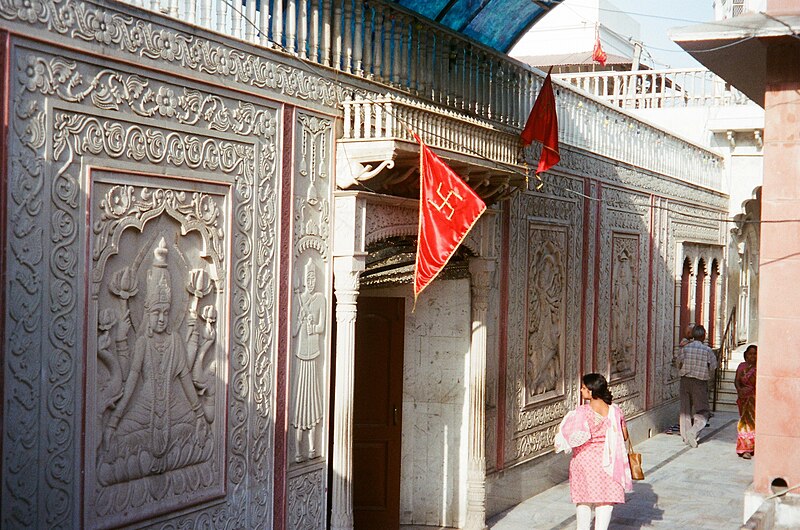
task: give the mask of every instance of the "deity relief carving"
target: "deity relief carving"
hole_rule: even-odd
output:
[[[95,201],[101,212],[93,226],[95,232],[93,283],[97,321],[96,360],[90,358],[87,391],[87,415],[93,410],[94,424],[87,427],[92,467],[88,473],[96,519],[120,525],[185,503],[193,497],[199,500],[221,493],[224,452],[222,414],[225,395],[221,370],[225,357],[221,341],[228,333],[218,316],[225,313],[225,258],[222,252],[225,233],[218,221],[225,206],[223,196],[196,192],[190,195],[176,190],[143,188],[97,183]]]
[[[299,463],[307,459],[312,460],[318,456],[316,445],[316,428],[323,416],[323,403],[321,398],[320,379],[318,365],[326,330],[327,301],[324,294],[318,290],[316,279],[316,267],[312,259],[308,258],[303,269],[303,277],[295,291],[297,303],[299,307],[293,324],[292,335],[294,339],[294,355],[296,359],[295,398],[295,408],[292,424],[295,429],[295,461]],[[306,451],[302,450],[303,437],[307,439]]]
[[[528,273],[527,334],[527,344],[525,390],[526,403],[530,403],[533,399],[555,392],[560,392],[563,385],[563,372],[566,326],[566,272],[567,235],[565,229],[536,227],[532,226],[529,232],[529,243],[531,251]]]
[[[635,364],[637,317],[638,285],[638,236],[614,234],[612,241],[613,255],[611,297],[611,321],[609,343],[609,358],[610,368],[609,372],[612,376],[626,374],[634,371]]]

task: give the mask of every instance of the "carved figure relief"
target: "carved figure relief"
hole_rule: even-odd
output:
[[[326,330],[327,303],[324,294],[317,290],[315,265],[310,257],[303,268],[303,279],[298,290],[299,307],[292,334],[295,339],[294,354],[297,360],[296,366],[295,397],[295,410],[292,424],[296,430],[295,435],[295,462],[317,458],[316,439],[316,426],[321,422],[323,407],[321,396],[317,364]],[[305,452],[301,452],[302,438],[307,438],[307,448]]]
[[[224,384],[218,371],[225,358],[217,339],[227,333],[217,317],[224,312],[225,258],[222,251],[224,232],[218,220],[225,204],[222,196],[196,192],[190,194],[171,189],[151,189],[97,182],[99,210],[93,229],[95,234],[93,284],[97,321],[96,361],[88,364],[95,369],[89,381],[87,410],[94,410],[94,425],[89,428],[93,440],[94,468],[89,476],[94,485],[96,517],[119,524],[173,505],[182,505],[192,496],[204,498],[221,490],[221,470],[224,452],[220,419],[224,397]],[[142,512],[130,514],[132,508],[145,507]]]
[[[633,372],[635,368],[636,336],[636,331],[638,324],[637,312],[638,288],[638,237],[614,234],[612,242],[613,253],[611,301],[610,351],[609,358],[610,368],[609,372],[613,376]]]
[[[529,232],[531,255],[529,262],[528,282],[526,375],[525,380],[526,402],[551,392],[560,391],[563,379],[563,364],[565,344],[565,328],[566,276],[565,272],[566,234],[564,230],[532,227]]]

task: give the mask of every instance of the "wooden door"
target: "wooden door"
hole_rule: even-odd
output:
[[[399,298],[369,298],[359,297],[355,344],[353,462],[353,501],[355,530],[383,529],[388,530],[399,529],[399,514],[403,351],[405,299]]]

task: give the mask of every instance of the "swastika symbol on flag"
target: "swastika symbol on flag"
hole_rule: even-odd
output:
[[[461,201],[464,200],[457,190],[451,189],[446,196],[441,192],[442,183],[439,183],[436,193],[442,200],[441,204],[437,204],[433,201],[429,199],[428,201],[435,209],[441,213],[444,208],[449,208],[450,212],[446,216],[447,220],[451,220],[455,212],[454,206],[449,203],[450,197],[454,196]]]

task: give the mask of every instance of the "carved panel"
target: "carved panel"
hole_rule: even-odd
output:
[[[294,197],[294,252],[290,374],[292,374],[289,408],[289,479],[288,484],[289,528],[324,528],[326,518],[324,489],[321,485],[326,476],[325,455],[327,450],[328,378],[330,363],[328,340],[331,328],[330,313],[331,288],[329,279],[331,263],[329,246],[330,210],[332,189],[330,147],[332,143],[332,123],[330,119],[300,113],[297,118],[296,137],[298,149],[295,170]]]
[[[156,524],[142,519],[167,511],[176,515],[163,524],[193,527],[269,528],[272,523],[273,359],[274,355],[276,198],[276,110],[236,98],[217,88],[213,95],[196,88],[134,74],[107,65],[54,54],[50,47],[17,44],[12,58],[14,118],[9,146],[10,259],[8,288],[13,301],[6,322],[6,398],[4,429],[3,526],[17,527],[108,526],[137,521],[140,526]],[[88,217],[92,227],[80,231]],[[76,478],[83,467],[85,480]]]
[[[528,230],[528,243],[529,247],[527,290],[527,314],[525,389],[525,405],[529,406],[537,400],[563,394],[565,349],[566,343],[567,278],[566,259],[568,252],[567,230],[563,227],[550,227],[532,223]]]
[[[610,311],[609,365],[607,371],[612,380],[636,373],[637,349],[637,335],[641,325],[638,318],[639,296],[638,282],[640,277],[639,254],[639,235],[613,233],[611,256],[612,261]]]
[[[104,173],[94,176],[90,204],[92,235],[91,299],[89,304],[90,328],[98,331],[89,335],[87,356],[85,493],[91,508],[86,514],[88,526],[117,526],[223,494],[224,430],[226,347],[229,329],[219,315],[228,315],[228,258],[222,249],[229,233],[228,187],[180,188],[165,179],[148,178],[145,184],[131,185],[132,178]]]
[[[577,379],[579,375],[580,329],[581,316],[580,303],[582,238],[572,235],[582,231],[583,211],[578,193],[583,193],[583,183],[579,180],[558,176],[553,181],[559,185],[546,188],[549,193],[521,193],[511,199],[509,254],[508,328],[507,372],[499,375],[508,381],[505,399],[507,417],[496,420],[505,422],[505,465],[532,458],[551,450],[553,426],[577,400]],[[558,334],[558,353],[562,357],[546,369],[538,364],[546,360],[549,355],[542,350],[540,334],[546,330],[530,305],[536,298],[537,283],[551,285],[550,302],[557,300],[558,310],[552,314],[558,324],[550,323],[550,343],[554,343],[554,333]],[[554,284],[549,280],[550,274],[559,270],[563,278]],[[558,264],[556,268],[548,271],[548,267]],[[536,372],[544,374],[540,380]]]

